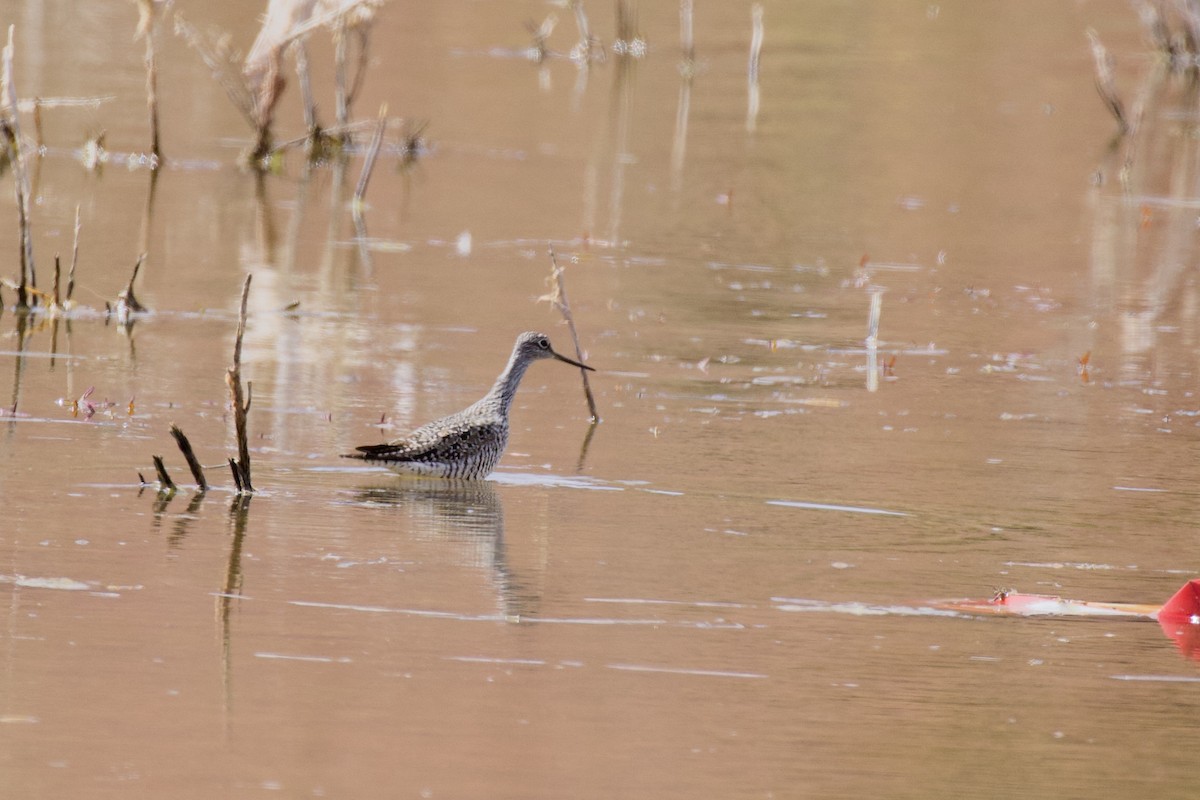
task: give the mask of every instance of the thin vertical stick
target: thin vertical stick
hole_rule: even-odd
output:
[[[246,321],[248,296],[252,275],[248,274],[243,285],[238,325],[236,334],[232,366],[227,370],[226,381],[231,393],[238,450],[238,458],[236,463],[231,463],[231,469],[235,469],[235,481],[238,485],[238,493],[250,493],[254,491],[251,481],[250,459],[247,435],[246,419],[251,403],[249,393],[244,395],[241,380],[241,353]],[[252,385],[248,385],[248,393],[252,392]],[[240,482],[236,480],[240,472]]]
[[[365,157],[363,168],[354,195],[353,201],[355,205],[361,205],[379,152],[382,144],[387,123],[387,104],[383,103],[380,108],[377,125]]]
[[[318,132],[318,125],[316,115],[316,104],[312,93],[310,72],[306,44],[304,38],[298,38],[292,46],[292,50],[295,62],[299,85],[303,102],[303,110],[307,134],[311,142]]]
[[[52,301],[51,310],[56,311],[61,307],[60,292],[61,267],[59,254],[56,251],[54,259],[54,275]]]
[[[870,300],[867,335],[865,342],[867,353],[867,392],[874,392],[878,390],[879,382],[878,347],[878,335],[884,291],[882,287],[869,287]]]
[[[8,39],[2,53],[2,66],[0,74],[0,123],[9,148],[14,177],[14,191],[18,214],[20,250],[20,279],[17,308],[26,310],[29,306],[27,290],[30,286],[36,288],[36,276],[29,225],[29,189],[24,162],[24,149],[21,138],[18,114],[18,98],[15,86],[14,69],[14,24],[8,27]]]
[[[157,90],[157,65],[154,35],[155,10],[153,0],[138,0],[139,19],[135,38],[144,38],[146,46],[145,56],[147,100],[151,141],[151,151],[154,158],[154,167],[156,168],[161,157],[159,129]]]
[[[202,467],[196,457],[189,440],[177,425],[172,423],[170,431],[180,449],[201,493],[207,491],[208,487]]]
[[[753,133],[756,129],[760,103],[759,71],[761,50],[764,36],[763,21],[763,7],[761,3],[755,3],[752,7],[752,36],[748,66],[748,104],[746,128],[748,133]]]
[[[564,271],[558,264],[553,248],[549,252],[552,262],[552,276],[556,284],[548,300],[560,311],[568,325],[574,343],[577,360],[583,363],[584,359],[566,292],[562,275]],[[581,374],[592,423],[595,424],[600,422],[594,398],[586,370],[581,368]]]
[[[77,204],[75,217],[74,236],[72,259],[68,275],[68,279],[66,295],[66,302],[70,303],[73,294],[75,283],[75,274],[79,250],[79,236],[81,229],[80,208]]]
[[[680,0],[680,35],[684,74],[694,73],[695,65],[695,55],[693,21],[693,0]]]
[[[347,37],[348,31],[344,18],[339,18],[334,28],[333,35],[335,46],[335,119],[339,130],[344,130],[348,123],[349,106],[348,91],[346,84]]]

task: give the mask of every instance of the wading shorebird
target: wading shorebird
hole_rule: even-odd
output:
[[[400,473],[460,479],[482,479],[494,469],[506,448],[509,431],[509,410],[521,379],[531,362],[552,358],[588,371],[595,369],[554,352],[545,333],[525,332],[518,336],[507,365],[487,394],[466,409],[422,426],[406,436],[384,444],[358,446],[355,451],[342,457],[381,463]]]

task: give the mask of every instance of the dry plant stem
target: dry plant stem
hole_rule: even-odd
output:
[[[29,220],[29,185],[25,168],[18,115],[18,102],[13,70],[14,48],[13,42],[15,26],[10,25],[8,29],[8,39],[3,51],[0,72],[0,121],[7,144],[14,177],[14,193],[18,215],[20,251],[20,280],[17,305],[17,309],[27,309],[29,305],[27,291],[29,287],[36,288],[36,274],[33,256]]]
[[[56,310],[61,308],[60,291],[61,267],[59,254],[55,252],[54,263],[54,276],[52,300],[52,309]]]
[[[376,129],[366,154],[362,172],[354,194],[354,204],[361,204],[365,195],[366,190],[384,138],[387,122],[387,106],[385,102],[380,109]]]
[[[151,141],[151,152],[155,159],[155,167],[161,155],[160,147],[157,90],[157,65],[154,34],[156,13],[153,0],[138,0],[139,20],[135,38],[142,38],[145,42],[146,89]]]
[[[695,56],[693,20],[693,0],[680,0],[680,30],[681,48],[684,68],[689,71],[694,70]]]
[[[576,360],[583,363],[584,359],[566,292],[563,277],[564,270],[558,265],[555,254],[551,247],[550,255],[552,262],[552,272],[555,282],[555,289],[551,299],[566,321],[575,346]],[[581,369],[581,374],[592,423],[595,424],[600,422],[596,405],[586,370]]]
[[[764,36],[763,19],[763,7],[761,3],[755,3],[752,7],[752,36],[748,66],[748,104],[746,128],[748,132],[753,133],[756,129],[760,103],[759,69],[761,50]]]
[[[1094,30],[1089,29],[1087,32],[1095,64],[1096,78],[1096,87],[1103,101],[1118,123],[1119,133],[1123,135],[1131,132],[1131,127],[1120,99],[1117,97],[1113,72],[1114,61],[1100,41],[1098,36]]]
[[[346,82],[347,37],[348,31],[344,21],[339,20],[334,31],[335,51],[335,108],[336,122],[340,127],[349,123],[349,94]]]
[[[231,456],[227,461],[229,467],[234,481],[236,490],[238,494],[243,494],[243,489],[242,479],[237,460]]]
[[[204,476],[203,469],[196,457],[189,440],[177,425],[172,424],[170,431],[186,461],[190,471],[198,486],[200,492],[207,492],[208,486]]]
[[[250,406],[251,398],[243,392],[241,377],[241,353],[246,321],[248,296],[252,275],[247,275],[242,292],[238,326],[236,334],[232,366],[227,370],[226,381],[230,391],[233,408],[238,449],[238,458],[236,462],[231,459],[230,468],[235,471],[235,480],[239,493],[249,493],[254,491],[251,480],[251,470],[247,434],[246,419]],[[252,391],[252,386],[248,386],[248,392]]]
[[[369,22],[359,22],[350,28],[358,39],[358,56],[355,74],[347,92],[346,100],[348,113],[352,107],[365,81],[365,75],[368,64],[369,52]]]
[[[299,39],[292,45],[299,85],[303,101],[304,116],[308,139],[314,140],[319,133],[319,129],[316,116],[316,105],[312,91],[306,44],[303,39]]]
[[[68,275],[67,291],[65,300],[69,303],[71,301],[75,284],[75,274],[79,251],[79,236],[81,229],[80,206],[77,204],[75,218],[72,259]]]
[[[633,41],[637,35],[636,29],[637,25],[636,14],[629,0],[616,0],[616,18],[617,40],[622,42],[629,43]]]
[[[174,492],[178,489],[169,475],[165,467],[162,456],[157,455],[153,455],[152,458],[157,474],[160,485],[160,490],[166,492]]]

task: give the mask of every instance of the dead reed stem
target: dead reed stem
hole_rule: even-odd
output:
[[[190,471],[198,486],[200,492],[207,492],[208,486],[202,468],[187,437],[177,425],[172,423],[170,431],[186,461]]]
[[[748,65],[748,102],[746,128],[748,133],[754,133],[757,125],[757,118],[760,107],[760,86],[759,82],[761,50],[764,38],[763,7],[761,3],[755,3],[752,7],[752,35]]]
[[[29,218],[29,184],[24,162],[24,150],[20,129],[13,63],[14,59],[14,25],[9,25],[7,43],[3,50],[0,71],[0,122],[7,145],[14,176],[14,192],[18,215],[20,251],[20,283],[17,291],[18,295],[17,307],[20,311],[29,308],[28,287],[36,288],[36,272],[33,257]]]
[[[616,40],[629,46],[638,36],[637,31],[637,14],[630,0],[616,0]]]
[[[80,207],[78,204],[76,208],[75,219],[72,258],[68,274],[68,279],[65,303],[70,303],[72,299],[75,283],[75,275],[79,251],[79,236],[81,229]]]
[[[694,27],[693,0],[680,0],[680,37],[682,60],[681,68],[686,76],[694,75],[695,65]]]
[[[583,362],[584,358],[566,293],[563,278],[564,269],[558,265],[554,249],[550,248],[549,253],[552,263],[552,269],[551,276],[554,282],[551,292],[546,298],[553,306],[559,310],[567,324],[575,347],[576,360]],[[600,422],[596,405],[586,370],[581,368],[581,373],[583,385],[592,423],[596,424]]]
[[[365,157],[363,168],[354,195],[353,202],[357,205],[361,205],[384,138],[387,122],[387,106],[385,102],[380,108],[377,125]]]
[[[244,492],[241,474],[237,459],[230,457],[227,460],[235,485],[236,491],[240,495]]]
[[[1090,43],[1095,65],[1096,76],[1095,81],[1098,92],[1107,107],[1117,121],[1120,136],[1131,132],[1131,126],[1123,105],[1116,93],[1115,82],[1113,72],[1115,60],[1108,53],[1094,30],[1088,28],[1087,35]]]
[[[146,90],[151,142],[151,152],[154,157],[153,167],[156,168],[161,157],[159,127],[157,87],[157,63],[155,45],[155,25],[157,12],[153,0],[138,0],[139,19],[134,39],[140,38],[145,41]]]
[[[311,86],[311,79],[306,44],[303,39],[297,39],[292,47],[302,99],[307,138],[314,141],[320,132],[316,114],[316,105]]]
[[[142,252],[137,259],[127,286],[118,294],[116,302],[116,312],[119,324],[124,325],[129,322],[133,314],[147,312],[146,308],[136,297],[134,291],[134,284],[147,254]]]
[[[160,491],[174,493],[177,489],[177,487],[167,472],[162,456],[153,454],[152,458],[160,485]]]
[[[227,370],[226,381],[231,393],[238,450],[238,460],[230,459],[230,465],[239,493],[252,493],[251,470],[247,433],[247,415],[251,405],[252,395],[252,384],[248,384],[246,392],[243,392],[241,376],[241,354],[247,314],[247,304],[252,275],[248,273],[243,286],[238,325],[235,340],[232,366]]]
[[[346,63],[348,46],[347,39],[347,30],[345,24],[339,21],[334,29],[335,55],[335,118],[337,126],[346,126],[349,121],[349,91],[346,81]]]

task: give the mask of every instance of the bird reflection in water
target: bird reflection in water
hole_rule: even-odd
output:
[[[406,478],[384,487],[368,487],[358,490],[356,502],[364,505],[393,507],[404,512],[411,521],[411,532],[419,539],[442,542],[456,550],[449,555],[456,563],[489,571],[497,594],[499,610],[505,617],[516,619],[534,612],[538,599],[536,595],[525,591],[508,566],[505,547],[503,506],[493,484],[487,481]]]

